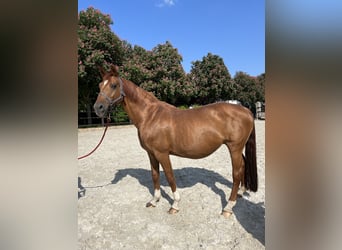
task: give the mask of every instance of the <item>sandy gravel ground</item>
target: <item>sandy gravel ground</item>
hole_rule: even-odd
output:
[[[162,198],[156,208],[145,208],[146,203],[152,198],[153,189],[147,153],[140,147],[136,128],[131,125],[126,126],[110,127],[102,144],[96,152],[87,158],[78,161],[79,170],[78,177],[78,249],[194,249],[265,249],[265,121],[256,121],[256,126],[258,171],[259,179],[259,190],[255,193],[246,194],[244,198],[240,198],[233,210],[235,214],[227,219],[220,215],[222,209],[227,203],[232,184],[232,168],[229,154],[226,146],[220,147],[215,153],[204,159],[194,160],[170,156],[174,171],[177,184],[181,197],[180,212],[171,216],[167,212],[172,202],[172,192],[161,170],[161,182]],[[78,133],[78,150],[79,156],[89,152],[98,142],[103,132],[103,127],[94,129],[80,129]]]

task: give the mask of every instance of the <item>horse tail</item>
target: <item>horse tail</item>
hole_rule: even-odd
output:
[[[258,188],[257,164],[256,157],[256,144],[255,129],[255,125],[253,121],[253,129],[251,133],[245,146],[245,158],[244,156],[245,162],[245,181],[246,189],[251,191],[256,192]]]

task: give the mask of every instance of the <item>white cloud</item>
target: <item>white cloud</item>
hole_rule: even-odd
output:
[[[174,0],[164,0],[165,5],[172,6],[175,4]]]
[[[175,5],[175,0],[161,0],[163,1],[159,3],[155,6],[160,7],[170,7]]]

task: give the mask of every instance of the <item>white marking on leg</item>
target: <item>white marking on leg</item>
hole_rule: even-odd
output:
[[[108,80],[105,80],[104,83],[104,87],[108,82]]]
[[[233,213],[233,210],[232,210],[235,205],[236,205],[236,201],[233,201],[229,200],[228,203],[224,209],[223,208],[224,211]]]
[[[156,207],[154,206],[156,206],[158,201],[159,201],[161,197],[161,193],[160,189],[155,189],[154,191],[154,195],[152,199],[149,203],[153,205],[152,206]]]
[[[246,189],[245,186],[241,186],[241,187],[238,191],[238,195],[242,196],[243,198],[245,191],[246,193]]]
[[[157,200],[159,200],[161,196],[161,193],[160,189],[155,189],[154,194],[154,198]]]
[[[180,195],[178,191],[177,189],[174,193],[173,191],[174,201],[172,205],[172,208],[177,209],[175,210],[179,210]]]

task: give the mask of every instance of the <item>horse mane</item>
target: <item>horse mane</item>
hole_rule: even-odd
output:
[[[147,91],[143,89],[142,89],[145,93],[146,94],[145,98],[150,99],[148,100],[153,101],[158,100],[156,96],[155,98],[155,95],[151,92]]]
[[[143,96],[144,99],[149,101],[151,103],[157,103],[165,108],[169,108],[173,109],[176,108],[176,107],[164,101],[159,100],[153,93],[145,90],[139,87],[138,86],[139,91],[140,89],[144,95]]]
[[[159,100],[154,96],[152,92],[147,91],[138,86],[132,82],[128,80],[125,79],[125,87],[124,92],[125,90],[126,95],[129,95],[131,99],[135,102],[137,102],[141,99],[147,100],[150,102],[159,102]]]

